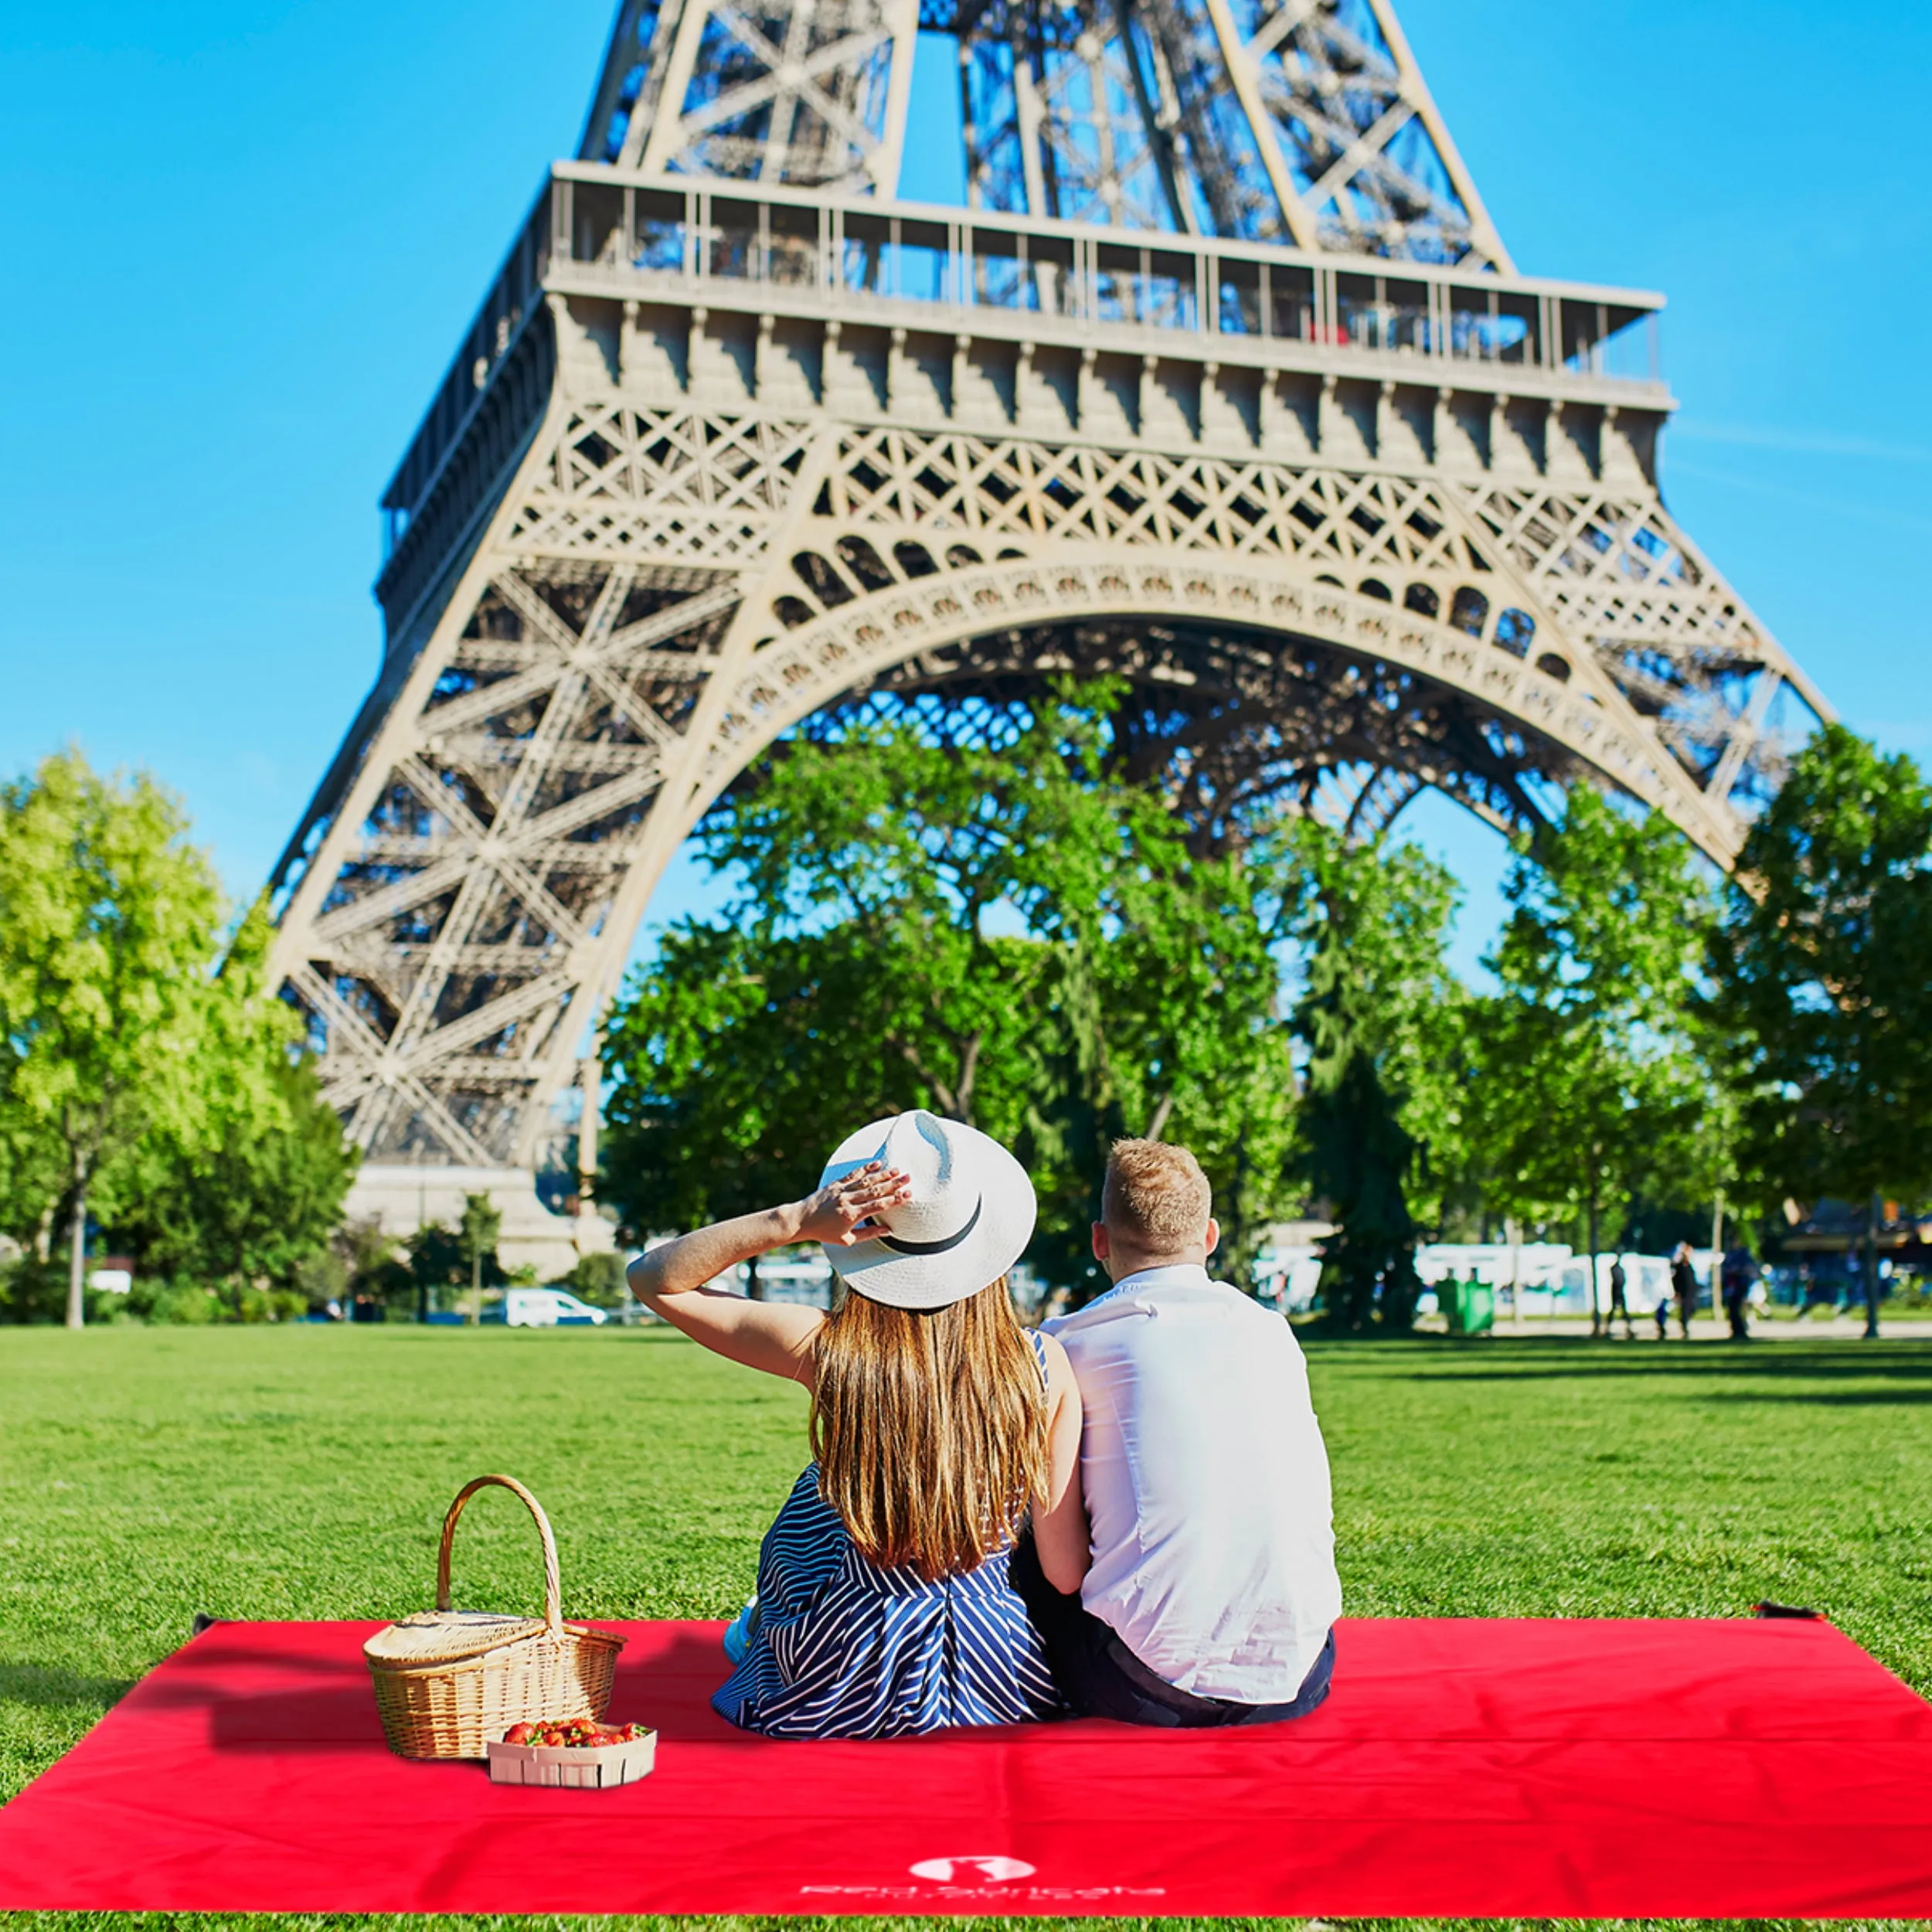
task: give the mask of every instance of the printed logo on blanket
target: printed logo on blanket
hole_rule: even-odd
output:
[[[942,1883],[953,1883],[956,1874],[962,1872],[992,1883],[1002,1883],[1033,1876],[1037,1868],[1023,1861],[1003,1855],[968,1855],[926,1859],[913,1864],[910,1869],[913,1876]]]

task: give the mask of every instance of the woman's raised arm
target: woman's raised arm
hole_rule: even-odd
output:
[[[627,1277],[633,1292],[647,1308],[705,1346],[744,1366],[811,1386],[813,1342],[825,1318],[820,1311],[794,1304],[768,1304],[707,1285],[727,1270],[771,1249],[810,1240],[847,1247],[871,1237],[868,1218],[909,1198],[910,1184],[906,1175],[875,1162],[822,1188],[808,1199],[707,1226],[637,1256],[628,1264]]]

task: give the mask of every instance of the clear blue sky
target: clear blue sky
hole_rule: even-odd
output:
[[[258,885],[365,691],[376,661],[377,496],[549,158],[573,148],[609,21],[610,0],[491,0],[29,7],[0,7],[0,162],[11,235],[0,340],[0,774],[73,740],[101,765],[145,765],[182,794],[236,896]],[[1523,269],[1664,289],[1665,367],[1684,407],[1666,444],[1666,491],[1685,524],[1858,729],[1932,757],[1932,628],[1922,584],[1932,546],[1932,243],[1922,185],[1923,117],[1908,106],[1932,96],[1932,9],[1901,0],[1838,0],[1825,19],[1813,5],[1687,0],[1401,0],[1407,33],[1502,233]],[[1463,872],[1471,891],[1458,956],[1472,961],[1495,918],[1496,842],[1450,808],[1414,808],[1404,821]],[[922,63],[915,128],[951,121],[947,75]],[[913,156],[906,190],[932,193],[954,171],[951,151]],[[687,867],[655,910],[694,895]]]

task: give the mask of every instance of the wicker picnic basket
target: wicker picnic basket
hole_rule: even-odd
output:
[[[436,1609],[386,1627],[364,1645],[389,1745],[400,1755],[411,1759],[482,1759],[488,1741],[519,1722],[604,1717],[611,1696],[621,1636],[563,1621],[558,1551],[546,1513],[528,1490],[509,1476],[486,1475],[468,1483],[455,1498],[444,1520],[438,1558]],[[545,1570],[544,1615],[536,1619],[454,1611],[451,1606],[451,1558],[455,1525],[468,1499],[488,1485],[507,1488],[529,1508],[541,1537]]]

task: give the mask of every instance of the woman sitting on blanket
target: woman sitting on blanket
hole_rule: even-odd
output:
[[[1029,1516],[1043,1569],[1061,1591],[1076,1591],[1088,1565],[1088,1529],[1078,1485],[1080,1397],[1060,1345],[1019,1327],[1005,1278],[1031,1238],[1036,1211],[1031,1182],[1007,1150],[975,1130],[916,1111],[862,1128],[835,1151],[809,1199],[702,1228],[633,1259],[628,1278],[641,1301],[687,1335],[728,1359],[807,1386],[814,1456],[764,1539],[747,1642],[733,1647],[736,1670],[712,1700],[721,1714],[743,1727],[777,1737],[876,1737],[1059,1716],[1064,1709],[1023,1604],[1008,1580],[1008,1553]],[[811,1238],[820,1240],[844,1290],[835,1312],[758,1301],[706,1284],[754,1255]]]

